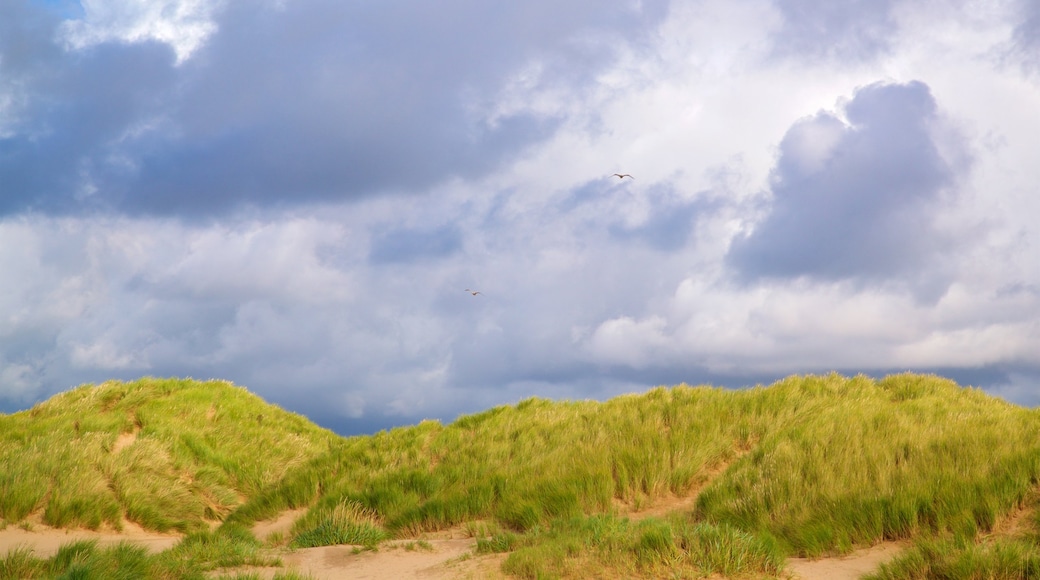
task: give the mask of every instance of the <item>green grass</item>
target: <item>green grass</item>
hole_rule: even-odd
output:
[[[594,544],[544,532],[560,522],[642,506],[704,486],[683,527],[670,522],[672,538],[684,538],[683,554],[714,529],[731,543],[742,537],[751,545],[768,547],[769,559],[743,558],[756,573],[769,575],[776,557],[838,555],[885,540],[910,540],[948,534],[969,539],[990,530],[1001,515],[1019,504],[1040,479],[1040,422],[1036,413],[937,377],[907,374],[874,380],[867,377],[819,376],[793,377],[770,386],[737,391],[687,386],[657,389],[604,402],[527,400],[458,419],[448,426],[432,422],[344,441],[242,506],[230,518],[248,523],[288,508],[355,502],[373,511],[389,537],[409,537],[475,520],[491,520],[515,536],[486,540],[525,543],[511,558],[514,574],[533,567],[550,576],[572,574],[563,562],[581,562],[586,556],[574,556],[573,541],[582,546],[580,554],[595,552]],[[673,561],[680,569],[724,571],[725,566],[704,555]],[[534,553],[522,567],[515,561]]]
[[[1040,558],[1040,526],[1030,521],[1030,534],[1008,538],[991,537],[999,521],[1040,494],[1040,414],[935,376],[904,374],[879,379],[834,375],[791,377],[771,385],[739,390],[679,385],[601,402],[531,399],[462,417],[447,426],[433,420],[364,437],[339,438],[225,383],[150,379],[77,388],[21,414],[0,417],[0,458],[17,469],[0,475],[0,517],[12,524],[36,513],[53,525],[96,527],[116,524],[125,517],[151,528],[196,531],[176,548],[148,561],[153,578],[181,571],[232,569],[271,552],[248,534],[249,525],[295,507],[308,510],[280,542],[291,548],[337,544],[374,547],[391,538],[422,540],[427,533],[459,526],[477,540],[478,552],[508,553],[502,571],[519,578],[634,577],[781,577],[786,557],[839,555],[889,539],[910,544],[904,556],[879,571],[877,578],[1033,578]],[[693,496],[697,501],[681,511],[635,521],[628,514],[671,498]],[[27,569],[39,562],[16,550],[3,563],[4,569]],[[121,433],[137,433],[134,444],[117,451],[114,442]],[[204,531],[206,520],[225,522],[217,536]]]
[[[290,545],[295,548],[302,548],[342,544],[351,544],[373,548],[388,537],[381,526],[378,516],[372,511],[355,502],[342,502],[333,506],[313,511],[297,521],[293,528],[294,538]]]
[[[263,550],[261,543],[242,527],[230,526],[213,532],[203,531],[191,533],[175,546],[158,554],[150,554],[142,547],[125,542],[101,548],[95,540],[71,542],[60,547],[56,554],[49,558],[35,558],[29,549],[21,548],[10,551],[0,561],[0,580],[58,579],[137,580],[146,579],[175,580],[204,580],[229,569],[245,566],[281,566],[281,561]],[[306,578],[291,571],[280,571],[275,578],[296,579]],[[250,576],[225,573],[220,578],[246,578]]]
[[[1021,503],[1040,478],[1040,423],[1037,414],[939,379],[902,375],[875,383],[862,379],[795,379],[773,387],[778,393],[813,386],[819,394],[802,415],[763,437],[753,451],[736,463],[699,496],[696,515],[703,520],[729,523],[740,528],[777,537],[790,552],[808,556],[847,552],[853,546],[947,532],[967,537],[990,530],[999,516]]]
[[[500,533],[478,542],[478,553],[509,552],[502,570],[519,578],[585,577],[670,577],[684,573],[690,577],[700,577],[715,574],[731,577],[779,575],[784,565],[784,555],[776,544],[726,525],[698,523],[680,515],[664,519],[650,518],[637,522],[613,515],[592,515],[557,521],[544,528],[535,529],[521,535],[511,532]]]
[[[56,527],[121,528],[124,517],[151,530],[184,532],[206,528],[206,521],[220,521],[245,498],[255,495],[309,458],[325,451],[336,436],[301,417],[270,405],[243,389],[224,382],[148,378],[126,383],[115,382],[77,387],[23,412],[0,416],[0,463],[6,467],[0,474],[0,520],[17,524],[35,512],[41,514],[44,523]],[[121,435],[134,441],[121,449],[116,445]]]

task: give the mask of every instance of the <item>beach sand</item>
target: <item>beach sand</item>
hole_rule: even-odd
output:
[[[235,571],[257,573],[264,578],[272,578],[277,571],[293,570],[310,575],[317,580],[348,580],[412,579],[441,580],[506,578],[498,569],[506,554],[475,555],[476,540],[465,537],[460,529],[431,535],[421,543],[406,540],[384,543],[377,551],[363,550],[353,546],[337,546],[277,551],[284,564],[282,568],[242,568]],[[128,521],[123,532],[55,529],[39,524],[32,525],[29,531],[13,525],[0,531],[0,555],[19,547],[29,547],[37,557],[50,557],[64,544],[83,539],[95,539],[103,546],[125,541],[145,546],[150,552],[158,552],[173,546],[181,538],[177,535],[148,532]],[[903,546],[893,543],[885,543],[866,549],[858,550],[844,557],[813,559],[793,558],[788,561],[787,572],[793,580],[851,580],[875,569],[881,563],[894,557]],[[294,520],[302,514],[302,509],[282,514],[278,519],[258,523],[252,530],[262,540],[272,533],[286,533]]]

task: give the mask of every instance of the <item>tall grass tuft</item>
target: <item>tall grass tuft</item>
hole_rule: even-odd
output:
[[[892,561],[882,564],[877,571],[865,576],[864,580],[911,580],[931,578],[940,578],[950,580],[1019,580],[1040,578],[1040,548],[1035,543],[1017,540],[1003,540],[982,544],[947,538],[923,540]]]
[[[245,566],[280,566],[281,561],[267,553],[247,529],[232,525],[213,532],[205,531],[194,532],[172,548],[158,554],[149,554],[144,547],[127,542],[101,547],[96,540],[76,541],[61,546],[54,556],[45,559],[34,557],[29,548],[13,549],[0,560],[0,580],[15,580],[63,578],[82,578],[104,580],[171,580],[175,579],[200,580],[211,577],[221,570]],[[275,576],[287,578],[303,578],[287,572]]]
[[[503,571],[525,578],[564,577],[705,577],[713,574],[728,577],[776,577],[782,572],[785,556],[776,543],[730,527],[693,522],[687,517],[651,518],[638,522],[608,515],[573,518],[517,536],[509,534],[493,537],[478,545],[478,549],[487,552],[511,551],[503,565]]]
[[[294,539],[291,543],[291,547],[302,548],[340,544],[349,544],[373,547],[388,537],[382,528],[375,512],[354,501],[342,501],[331,508],[324,508],[301,519],[294,526]]]
[[[0,560],[0,580],[14,580],[38,578],[43,577],[47,570],[46,562],[33,556],[33,550],[25,545],[9,550]]]

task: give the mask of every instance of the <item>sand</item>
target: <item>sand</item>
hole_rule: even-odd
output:
[[[851,580],[860,578],[864,574],[876,570],[880,564],[888,561],[895,557],[905,547],[899,544],[888,542],[866,549],[858,550],[846,556],[837,558],[824,558],[813,560],[798,558],[789,559],[787,563],[787,571],[793,579],[808,580],[822,580],[826,579],[841,580]]]
[[[336,546],[282,551],[278,554],[286,566],[282,568],[242,569],[238,571],[258,572],[263,578],[271,578],[276,572],[291,569],[308,574],[317,580],[414,579],[437,580],[506,578],[498,571],[505,554],[475,555],[475,541],[456,530],[425,540],[426,547],[411,540],[386,543],[376,551],[368,551],[352,546]],[[30,532],[11,525],[0,531],[0,556],[14,548],[29,547],[37,557],[51,557],[60,546],[80,539],[94,539],[103,545],[127,541],[142,545],[152,552],[158,552],[173,546],[180,538],[175,535],[148,532],[128,523],[123,533],[55,529],[35,524]],[[787,570],[793,580],[851,580],[875,569],[881,563],[894,557],[902,547],[898,544],[886,543],[839,558],[825,558],[814,560],[795,558],[789,560]],[[301,512],[289,512],[272,521],[259,523],[254,530],[261,539],[274,532],[285,533]]]
[[[181,536],[172,534],[162,534],[146,531],[132,523],[126,522],[122,533],[82,530],[68,530],[52,528],[36,523],[26,530],[16,526],[9,526],[0,531],[0,555],[6,555],[10,550],[22,547],[30,548],[35,556],[45,558],[53,556],[62,545],[81,540],[97,540],[100,545],[108,545],[126,541],[146,547],[152,553],[160,552],[173,546],[180,540]]]

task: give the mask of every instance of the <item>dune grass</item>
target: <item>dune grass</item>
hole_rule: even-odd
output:
[[[1028,580],[1040,578],[1040,549],[1035,542],[1005,540],[981,544],[969,541],[944,538],[935,540],[922,540],[891,562],[882,564],[876,572],[866,575],[863,580],[924,580],[934,578],[949,580]]]
[[[684,386],[657,389],[604,402],[527,400],[462,418],[447,426],[433,422],[343,441],[236,510],[229,519],[248,523],[297,506],[321,510],[346,501],[370,509],[388,536],[409,537],[475,520],[492,520],[506,532],[489,542],[511,546],[506,568],[521,577],[566,576],[588,567],[588,557],[637,567],[625,572],[652,575],[655,567],[668,566],[699,573],[773,574],[783,557],[837,555],[885,540],[908,540],[945,534],[968,539],[990,530],[1001,515],[1021,503],[1040,480],[1040,422],[1036,413],[933,376],[899,374],[880,380],[836,375],[793,377],[769,386],[739,391]],[[698,491],[696,506],[680,519],[657,520],[653,533],[634,525],[624,529],[624,541],[585,532],[590,516],[620,516],[668,497],[689,495]],[[726,557],[698,549],[697,545],[744,545]],[[655,552],[639,542],[653,542],[654,533],[665,548]],[[298,529],[293,533],[313,537],[312,530]]]
[[[966,538],[991,530],[999,515],[1021,504],[1040,479],[1040,425],[1036,412],[1016,407],[971,389],[931,377],[904,375],[889,377],[877,383],[864,379],[792,379],[774,386],[775,396],[795,390],[819,394],[800,416],[763,437],[754,450],[719,477],[698,499],[696,516],[704,520],[730,523],[738,528],[775,537],[791,552],[807,556],[847,552],[852,546],[947,532]]]
[[[28,548],[14,549],[0,559],[0,580],[17,580],[65,578],[108,580],[205,580],[211,578],[224,578],[242,580],[259,576],[248,573],[221,572],[244,566],[282,566],[281,560],[267,553],[260,542],[246,529],[236,526],[228,526],[212,532],[206,531],[193,532],[172,548],[158,554],[149,554],[144,548],[128,542],[102,547],[94,540],[75,541],[61,546],[55,555],[49,558],[36,558]],[[286,580],[303,580],[310,577],[295,572],[279,570],[274,577]]]
[[[205,521],[219,521],[244,498],[258,493],[306,459],[325,451],[336,436],[301,417],[270,405],[243,389],[226,382],[147,378],[131,382],[113,382],[78,387],[20,413],[0,416],[0,462],[6,467],[0,474],[0,518],[6,523],[17,523],[38,512],[45,524],[57,527],[121,528],[125,518],[151,530],[188,532],[206,527]]]
[[[201,529],[190,523],[219,518],[229,560],[204,550],[214,538],[148,562],[159,578],[180,562],[189,577],[194,559],[224,568],[256,556],[235,557],[236,550],[257,548],[248,526],[294,508],[308,509],[284,539],[290,548],[347,543],[372,547],[389,538],[422,538],[427,533],[459,526],[477,540],[478,552],[508,553],[502,571],[519,578],[629,577],[781,577],[786,557],[838,555],[888,539],[912,545],[902,557],[878,571],[876,578],[1033,578],[1040,559],[1040,534],[994,539],[996,525],[1022,506],[1035,505],[1040,487],[1040,414],[931,375],[901,374],[880,379],[836,375],[791,377],[773,384],[738,391],[681,385],[600,402],[530,399],[462,417],[447,426],[433,420],[364,437],[337,438],[288,413],[283,416],[232,386],[155,380],[78,389],[19,416],[0,417],[0,451],[19,460],[39,460],[44,467],[1,476],[0,514],[11,523],[41,510],[46,521],[88,527],[124,516],[155,529]],[[696,499],[683,509],[636,518],[639,511],[684,497]],[[15,568],[33,560],[17,550],[2,565]],[[47,428],[72,436],[64,451],[59,438],[46,439]],[[73,473],[80,486],[57,480],[55,470]],[[132,445],[116,450],[117,437],[136,432]]]
[[[637,522],[610,513],[554,521],[546,527],[531,530],[523,534],[504,530],[478,542],[478,553],[508,552],[502,571],[520,578],[592,577],[599,578],[624,577],[628,578],[697,577],[719,574],[726,577],[775,576],[782,572],[785,556],[776,545],[729,526],[697,523],[679,513],[666,518],[648,518]]]
[[[356,502],[341,502],[330,508],[313,510],[293,525],[294,537],[290,545],[294,548],[301,548],[342,544],[348,544],[373,547],[389,537],[381,526],[380,518],[371,510],[362,506]]]

